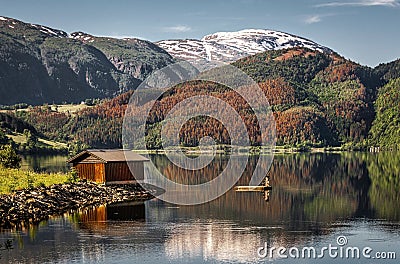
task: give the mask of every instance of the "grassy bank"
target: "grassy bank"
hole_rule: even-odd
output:
[[[64,183],[70,180],[71,176],[70,174],[58,173],[46,174],[48,173],[35,173],[35,172],[16,169],[12,169],[0,168],[0,194],[4,194],[9,193],[13,191],[22,189],[27,188],[32,188],[42,186],[49,186],[55,184]]]

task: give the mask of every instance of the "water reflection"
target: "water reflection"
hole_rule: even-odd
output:
[[[386,153],[381,153],[371,156],[369,160],[368,167],[369,176],[371,180],[371,187],[369,191],[369,195],[372,206],[373,207],[377,217],[385,219],[391,219],[400,220],[400,211],[398,207],[400,203],[400,197],[398,193],[400,189],[400,155],[393,155],[393,153],[385,152]]]
[[[66,162],[68,159],[67,155],[60,154],[56,155],[46,154],[38,154],[36,155],[26,155],[22,156],[21,169],[28,170],[32,170],[36,172],[43,172],[52,173],[61,172],[65,172],[69,171],[70,167]]]
[[[88,208],[82,210],[72,215],[75,223],[78,223],[80,229],[98,230],[102,230],[107,229],[108,224],[112,221],[139,221],[137,220],[145,221],[145,204],[142,202],[132,202],[130,203],[122,203],[107,205],[103,205],[98,207]]]
[[[245,228],[237,226],[231,223],[217,223],[212,222],[208,223],[203,223],[195,224],[191,223],[183,224],[177,229],[172,230],[170,235],[164,245],[166,257],[172,261],[185,259],[190,260],[201,257],[205,260],[231,262],[233,261],[247,263],[257,261],[257,257],[254,253],[255,246],[259,245],[262,239],[260,234],[250,228]]]
[[[15,249],[8,252],[2,252],[2,261],[11,263],[28,262],[68,263],[73,262],[84,263],[213,263],[217,262],[234,263],[251,263],[260,261],[255,250],[266,242],[271,246],[283,246],[287,247],[312,245],[321,247],[334,242],[337,236],[345,234],[352,245],[372,247],[377,250],[397,249],[400,242],[400,213],[398,191],[400,187],[399,174],[400,155],[392,153],[356,153],[326,154],[320,153],[276,156],[268,176],[273,187],[267,202],[262,192],[236,192],[232,190],[215,200],[198,206],[179,206],[166,203],[156,199],[139,204],[123,204],[86,209],[44,222],[40,226],[20,232],[5,232],[0,235],[0,240],[13,239]],[[194,184],[205,179],[213,179],[224,167],[228,157],[218,157],[215,164],[207,167],[203,173],[186,172],[169,163],[165,156],[158,155],[152,157],[169,179]],[[245,185],[250,180],[257,158],[251,157],[239,185]],[[322,263],[339,263],[325,258],[314,262]],[[300,260],[284,260],[283,263],[298,263]],[[303,263],[310,263],[314,261],[303,259]],[[348,261],[355,264],[360,260]],[[387,261],[383,263],[397,263]]]
[[[400,187],[398,162],[387,160],[394,156],[398,159],[400,155],[386,154],[351,153],[331,154],[319,153],[315,154],[300,154],[276,156],[274,160],[268,175],[273,189],[268,205],[262,204],[245,194],[241,198],[230,191],[216,202],[210,202],[220,208],[232,208],[237,211],[238,204],[243,203],[249,212],[237,212],[240,214],[257,213],[263,212],[268,215],[268,219],[291,219],[302,222],[312,221],[317,222],[323,222],[356,217],[387,218],[393,220],[399,220],[398,209],[389,205],[400,201],[395,191]],[[198,171],[186,171],[169,162],[165,156],[157,155],[152,157],[153,161],[167,178],[173,181],[188,184],[198,184],[203,182],[205,177],[208,180],[214,179],[224,168],[229,157],[222,156],[214,163]],[[238,184],[243,185],[248,184],[257,161],[257,157],[250,157],[248,165]],[[386,166],[380,167],[376,164],[386,164],[392,164],[392,168]],[[259,210],[266,206],[269,210]],[[252,220],[257,221],[259,215]]]

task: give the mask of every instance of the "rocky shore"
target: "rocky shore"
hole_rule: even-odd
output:
[[[11,228],[29,224],[34,224],[47,219],[51,216],[62,214],[69,211],[80,209],[91,206],[96,206],[115,203],[133,201],[141,201],[150,199],[154,197],[150,192],[144,189],[139,185],[100,185],[89,182],[77,182],[79,183],[59,184],[48,187],[44,187],[22,190],[9,194],[0,196],[0,228]]]

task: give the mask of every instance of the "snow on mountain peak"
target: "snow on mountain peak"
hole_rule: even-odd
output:
[[[181,40],[165,40],[157,42],[158,45],[174,56],[186,60],[203,60],[229,62],[235,61],[241,58],[261,52],[269,50],[276,50],[297,47],[304,47],[323,52],[333,52],[328,48],[307,39],[283,32],[271,30],[257,29],[246,29],[234,32],[219,32],[205,36],[200,40],[187,39]]]

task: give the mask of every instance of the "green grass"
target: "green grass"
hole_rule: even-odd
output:
[[[0,194],[6,194],[18,190],[42,186],[49,186],[54,184],[67,183],[71,177],[69,174],[59,173],[45,174],[47,173],[37,173],[30,171],[15,169],[0,168]]]
[[[65,149],[69,146],[65,143],[64,143],[48,140],[42,138],[38,138],[38,146],[46,148],[51,147],[55,149]],[[24,144],[27,142],[26,138],[23,134],[19,133],[14,133],[10,134],[7,134],[7,138],[8,137],[14,141],[16,143],[20,144]]]

